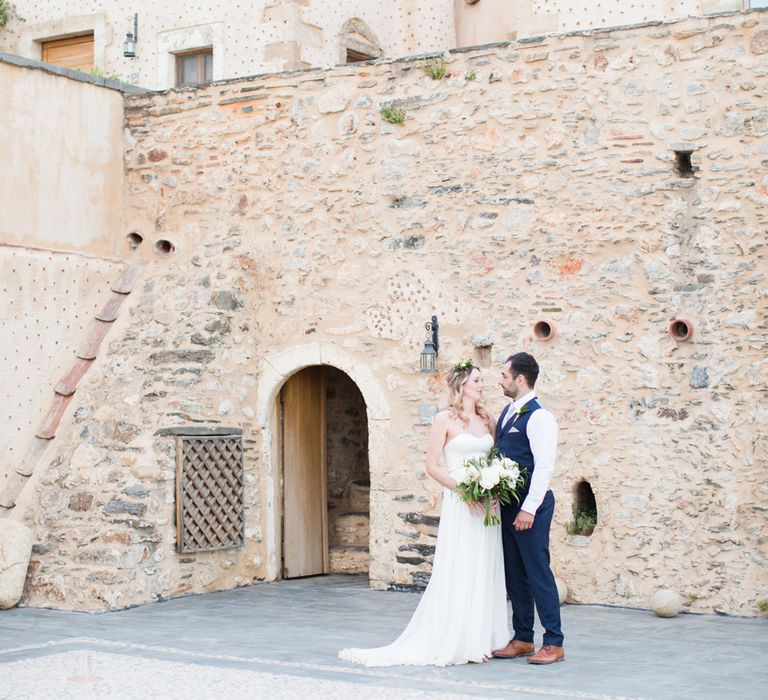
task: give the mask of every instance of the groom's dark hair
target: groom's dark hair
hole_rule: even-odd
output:
[[[522,375],[525,377],[527,383],[530,388],[534,387],[539,374],[539,366],[534,357],[528,353],[524,352],[520,352],[512,355],[505,362],[510,364],[511,372],[513,376]]]

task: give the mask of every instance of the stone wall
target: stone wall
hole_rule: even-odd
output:
[[[340,371],[330,368],[325,373],[324,378],[326,389],[326,466],[328,478],[328,507],[332,508],[343,504],[351,481],[369,479],[367,436],[368,432],[364,401],[359,390],[352,380]]]
[[[349,376],[332,367],[327,367],[323,373],[326,392],[326,458],[329,560],[331,573],[368,573],[370,565],[370,473],[368,455],[368,429],[365,402],[357,386]]]
[[[38,540],[26,603],[88,609],[126,605],[191,591],[213,590],[279,576],[279,483],[274,450],[274,400],[283,380],[306,365],[336,365],[358,384],[368,408],[371,491],[371,583],[376,587],[423,585],[428,573],[441,492],[424,474],[424,451],[432,410],[445,404],[444,371],[457,359],[472,355],[486,369],[487,393],[495,412],[503,405],[495,383],[499,365],[510,352],[528,348],[541,362],[540,396],[560,422],[560,453],[553,487],[558,503],[552,533],[553,565],[574,601],[643,606],[658,587],[674,587],[698,610],[752,615],[766,595],[765,384],[765,246],[768,162],[768,13],[755,13],[529,41],[449,54],[447,76],[432,81],[419,58],[218,83],[205,89],[126,98],[127,188],[124,230],[143,234],[144,282],[116,323],[107,357],[84,380],[48,471],[31,483],[20,518],[35,525]],[[154,432],[169,425],[241,426],[246,441],[246,546],[239,550],[180,556],[173,549],[173,446]],[[567,535],[575,485],[584,478],[593,486],[599,525],[589,539]],[[440,320],[440,374],[418,373],[425,323],[434,312]],[[695,332],[686,342],[669,337],[668,324],[680,316],[690,320]],[[393,102],[405,110],[404,124],[385,123],[379,108]],[[677,171],[675,151],[691,154],[693,178]],[[161,258],[151,246],[154,236],[170,242],[175,253]],[[545,342],[532,333],[539,320],[557,331]]]

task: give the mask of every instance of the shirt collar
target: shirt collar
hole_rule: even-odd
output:
[[[535,391],[531,390],[530,392],[523,396],[509,403],[509,410],[516,413],[527,403],[536,397]]]

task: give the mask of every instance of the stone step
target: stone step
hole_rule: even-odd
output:
[[[358,479],[352,481],[347,485],[346,494],[346,499],[350,510],[361,512],[370,510],[370,480],[366,479]]]
[[[329,515],[329,545],[334,546],[338,545],[345,546],[368,546],[370,530],[370,523],[369,512],[342,512],[336,513],[332,511]]]
[[[329,548],[329,557],[331,573],[343,573],[347,574],[360,573],[365,573],[369,572],[370,555],[367,547],[353,546],[334,546]]]

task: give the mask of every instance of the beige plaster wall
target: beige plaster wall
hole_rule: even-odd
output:
[[[113,256],[116,251],[116,238],[121,227],[123,199],[122,122],[123,107],[121,93],[36,70],[0,63],[0,92],[4,98],[0,114],[0,243],[71,252],[84,252],[96,256]]]
[[[754,615],[766,591],[766,352],[765,238],[768,197],[767,13],[754,13],[542,40],[450,55],[447,77],[433,82],[415,60],[270,76],[187,92],[126,98],[128,187],[125,226],[172,240],[176,253],[162,260],[143,246],[146,282],[116,323],[107,357],[85,377],[48,469],[32,477],[17,517],[35,525],[38,543],[25,603],[89,609],[121,606],[185,592],[223,588],[280,575],[280,486],[274,439],[275,398],[284,379],[305,366],[328,363],[354,379],[367,403],[371,481],[371,582],[376,587],[421,585],[426,579],[441,491],[424,475],[424,449],[432,411],[445,404],[443,373],[457,359],[472,355],[486,370],[492,408],[503,406],[493,382],[499,365],[512,350],[529,349],[541,362],[540,394],[562,428],[554,488],[558,504],[552,531],[553,566],[575,601],[642,606],[659,587],[676,588],[696,611]],[[243,549],[179,557],[173,549],[173,447],[157,428],[188,424],[242,426],[245,436],[247,543]],[[600,521],[592,538],[568,536],[575,485],[584,477],[594,487]],[[427,320],[435,312],[441,323],[440,374],[420,375],[417,362]],[[694,336],[682,344],[667,335],[667,324],[679,315],[693,319]],[[691,150],[696,177],[683,179],[674,169],[674,150]],[[407,110],[404,125],[383,122],[379,106],[395,100]],[[558,334],[546,343],[531,334],[538,319],[552,322]],[[403,553],[427,555],[422,564]]]

